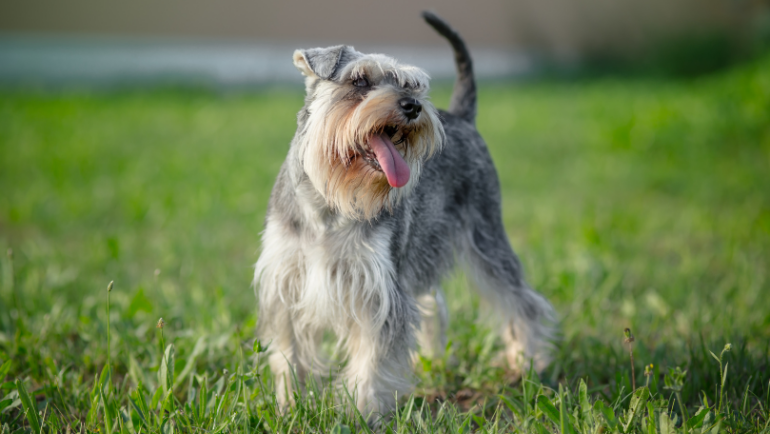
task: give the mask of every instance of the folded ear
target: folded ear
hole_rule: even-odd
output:
[[[303,50],[296,50],[293,55],[293,60],[295,67],[308,77],[318,77],[325,80],[329,80],[342,65],[341,60],[350,58],[355,51],[353,48],[343,45],[324,48],[315,48]]]

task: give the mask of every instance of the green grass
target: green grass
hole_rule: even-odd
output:
[[[498,363],[500,344],[483,318],[486,311],[460,274],[446,281],[451,319],[449,352],[437,360],[420,360],[415,369],[419,382],[415,396],[404,398],[389,427],[398,432],[685,432],[769,432],[770,409],[770,57],[698,81],[610,80],[508,84],[482,83],[478,125],[492,152],[502,181],[505,223],[512,243],[524,262],[529,281],[553,302],[561,318],[562,335],[553,365],[539,377],[531,374],[518,383]],[[44,93],[8,89],[0,92],[0,247],[14,251],[0,262],[0,431],[59,432],[343,432],[364,430],[346,395],[319,388],[283,416],[276,411],[270,374],[255,346],[256,300],[250,285],[268,194],[294,131],[295,115],[304,98],[297,88],[239,94],[184,90]],[[637,392],[632,394],[631,363],[623,328],[632,329]],[[447,105],[448,87],[433,91],[438,106]],[[108,304],[107,283],[115,281]],[[733,349],[719,356],[727,342]]]

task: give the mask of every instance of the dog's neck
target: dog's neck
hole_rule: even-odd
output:
[[[293,204],[294,212],[303,225],[314,230],[314,232],[324,232],[328,230],[354,224],[368,223],[368,222],[343,215],[329,205],[323,194],[318,191],[307,175],[297,154],[296,149],[292,148],[286,161],[286,166],[289,184],[293,187],[289,190]]]

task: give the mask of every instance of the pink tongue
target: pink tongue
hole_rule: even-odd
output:
[[[371,136],[369,144],[386,176],[389,184],[393,187],[403,187],[409,181],[410,175],[410,168],[387,135]]]

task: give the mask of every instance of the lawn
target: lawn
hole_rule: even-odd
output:
[[[382,427],[397,432],[741,432],[769,432],[770,417],[770,56],[749,64],[698,80],[618,79],[481,84],[478,127],[488,143],[502,181],[505,224],[513,246],[522,258],[530,283],[552,301],[559,313],[561,334],[553,363],[544,373],[516,381],[499,363],[500,344],[479,300],[460,273],[446,282],[451,322],[446,356],[416,363],[417,390]],[[296,87],[245,92],[172,89],[43,92],[13,89],[0,90],[0,269],[0,432],[201,432],[343,432],[365,430],[344,392],[317,391],[284,414],[277,411],[261,344],[254,342],[257,303],[251,284],[268,196],[292,135],[303,98],[299,77]],[[446,107],[450,87],[440,85],[433,93],[437,106]],[[636,339],[624,343],[626,326]]]

